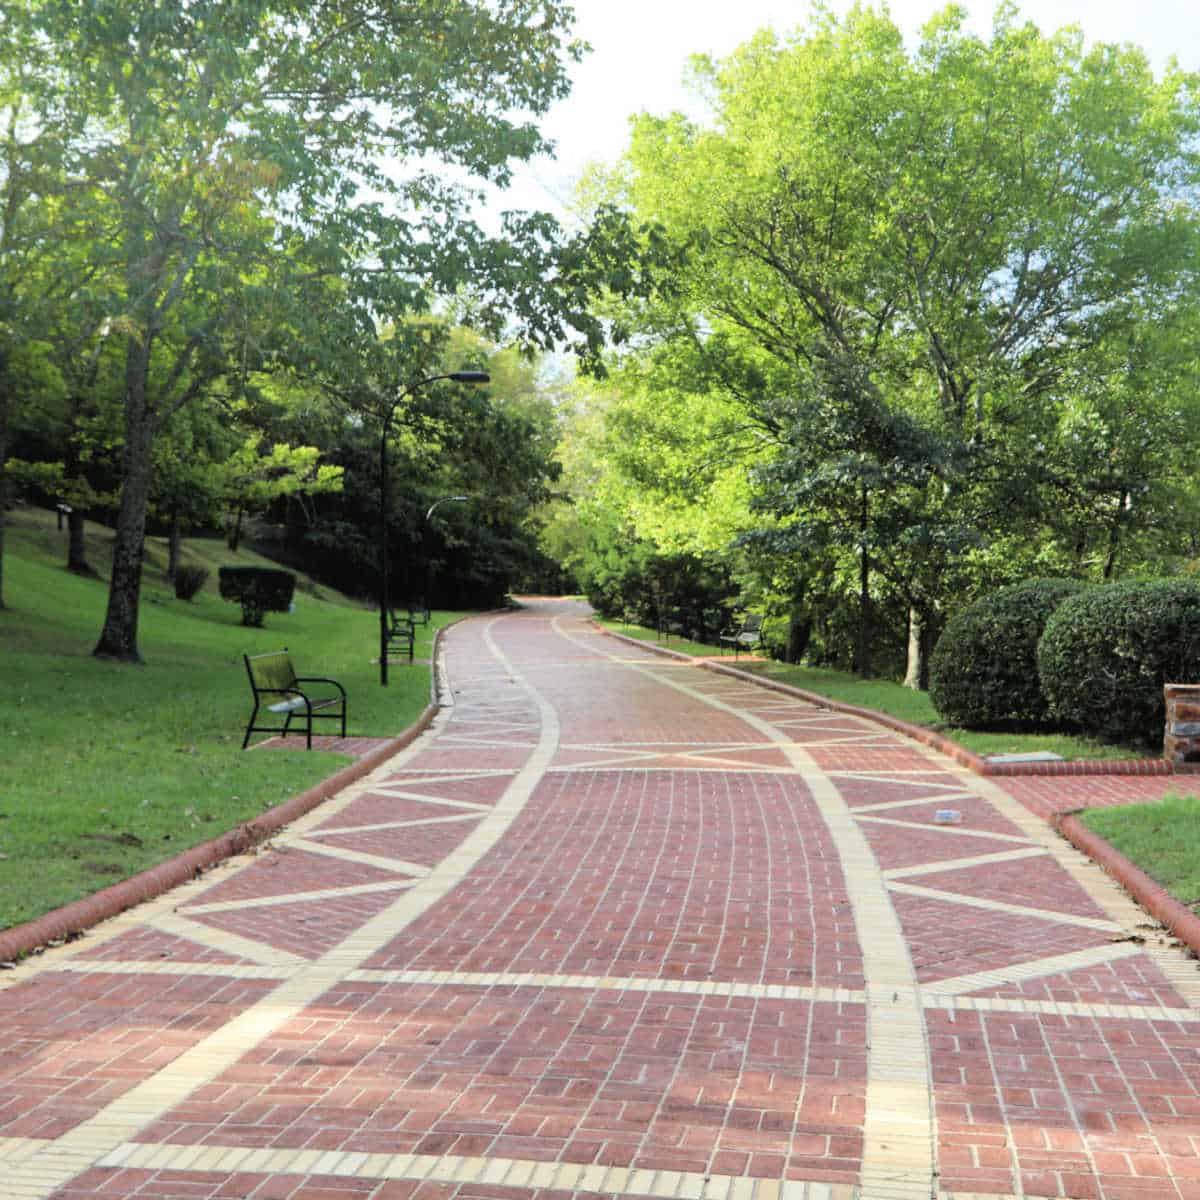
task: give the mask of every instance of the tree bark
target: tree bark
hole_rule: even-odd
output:
[[[174,585],[179,565],[182,537],[177,505],[173,505],[171,510],[168,540],[167,580]]]
[[[87,561],[84,536],[85,528],[85,513],[74,503],[67,514],[68,543],[67,570],[88,577],[94,577],[96,573]],[[71,485],[80,479],[82,472],[79,450],[76,437],[83,404],[81,396],[77,395],[72,398],[70,425],[64,457],[64,478],[67,485],[63,494],[68,497],[76,490]]]
[[[1113,575],[1120,538],[1120,527],[1125,506],[1129,503],[1129,491],[1122,491],[1118,510],[1109,527],[1107,549],[1103,569],[1102,579],[1106,582],[1111,581]]]
[[[927,676],[926,649],[926,622],[924,613],[915,605],[910,605],[906,670],[903,686],[915,690],[923,690]]]
[[[151,453],[155,428],[148,402],[148,381],[152,339],[147,336],[129,338],[126,362],[126,406],[124,471],[106,618],[93,655],[125,662],[141,662],[137,641],[138,616],[146,518],[152,471]]]
[[[68,537],[68,551],[67,568],[74,573],[94,578],[96,573],[87,562],[85,536],[85,514],[77,508],[73,507],[67,515]]]
[[[859,577],[860,619],[857,673],[864,679],[872,677],[872,644],[870,588],[870,558],[867,543],[867,533],[869,526],[869,490],[864,483],[861,490],[860,533],[862,540],[860,552]]]
[[[237,554],[239,548],[242,531],[243,513],[245,509],[239,504],[236,509],[234,521],[227,534],[227,545],[231,553]]]

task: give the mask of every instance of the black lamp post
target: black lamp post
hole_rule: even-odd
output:
[[[459,371],[427,377],[412,383],[398,394],[388,407],[383,420],[380,439],[380,546],[381,568],[379,589],[380,681],[381,686],[388,686],[388,621],[390,610],[389,586],[387,441],[394,412],[401,401],[421,388],[438,381],[447,380],[462,383],[486,384],[490,382],[489,373],[481,371]]]

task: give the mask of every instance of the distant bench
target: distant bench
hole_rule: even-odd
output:
[[[297,677],[288,650],[251,656],[243,655],[254,698],[254,708],[246,730],[242,748],[247,748],[252,732],[280,733],[286,737],[295,718],[303,722],[307,750],[312,748],[313,721],[319,719],[340,720],[342,738],[346,737],[346,694],[344,688],[334,680],[321,677]],[[266,712],[286,717],[282,726],[261,726],[256,723],[263,708]],[[310,685],[327,685],[336,689],[337,694],[330,694],[327,687],[314,688]]]
[[[762,614],[747,614],[740,627],[727,629],[718,636],[723,654],[725,645],[732,645],[736,659],[741,650],[754,651],[761,641]]]

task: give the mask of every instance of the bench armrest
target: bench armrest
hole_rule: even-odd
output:
[[[303,683],[321,683],[330,684],[338,689],[339,692],[344,698],[346,694],[344,687],[334,679],[323,677],[297,677],[293,682],[298,684]]]

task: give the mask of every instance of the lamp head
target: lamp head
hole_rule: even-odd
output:
[[[446,377],[453,381],[461,383],[484,384],[490,383],[490,374],[484,371],[466,370],[451,373]]]

